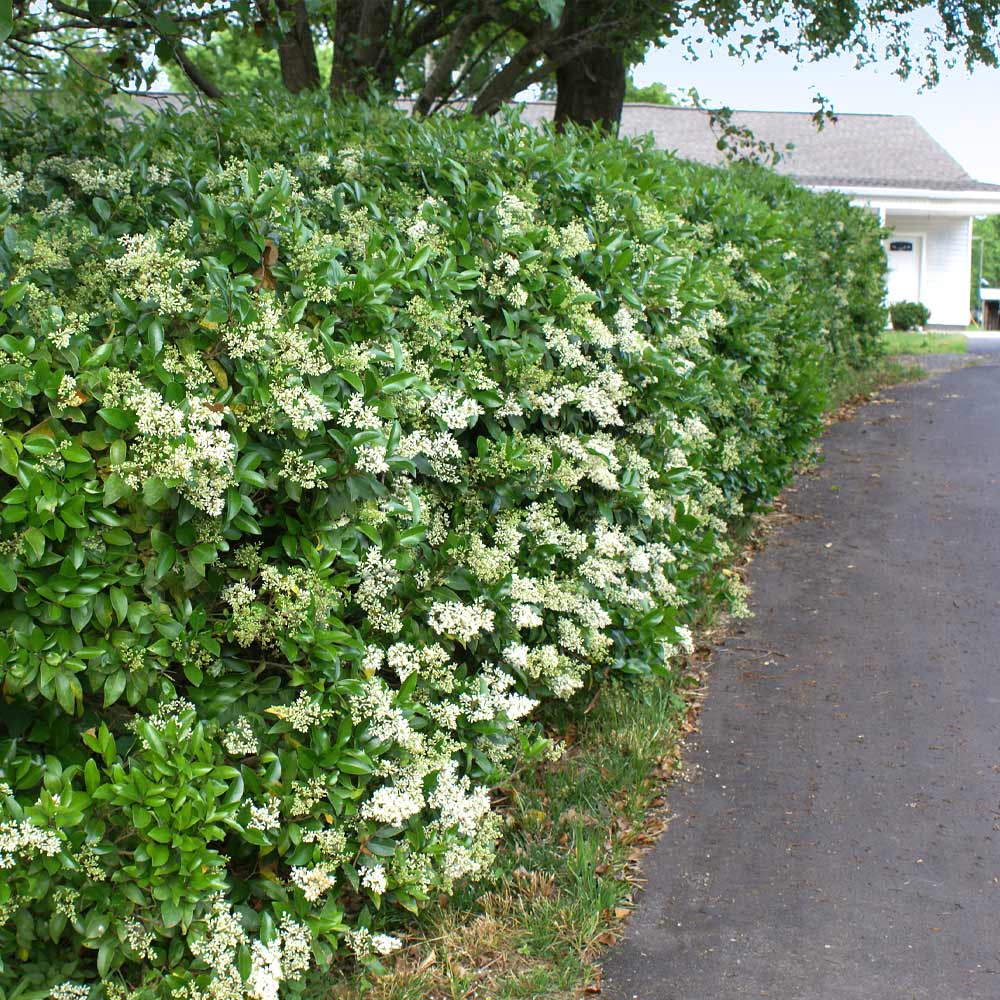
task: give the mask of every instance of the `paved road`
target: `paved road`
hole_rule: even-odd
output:
[[[767,997],[776,1000],[998,1000],[1000,987],[1000,365],[986,363],[889,392],[894,401],[864,407],[852,421],[834,426],[825,437],[826,464],[799,479],[787,497],[788,513],[752,566],[755,615],[713,658],[700,738],[686,752],[696,772],[667,796],[675,817],[643,866],[648,883],[624,940],[606,959],[606,1000],[724,1000]]]
[[[976,334],[972,336],[967,336],[967,349],[969,353],[993,355],[1000,353],[1000,337],[981,334]]]

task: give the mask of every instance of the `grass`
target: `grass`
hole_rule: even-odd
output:
[[[831,388],[829,412],[833,419],[840,418],[844,407],[863,400],[878,391],[890,386],[912,381],[917,381],[927,377],[927,372],[918,365],[901,362],[896,358],[889,356],[881,359],[870,367],[859,371],[848,369],[843,370]]]
[[[888,355],[899,354],[951,353],[965,354],[968,347],[965,334],[942,334],[895,331],[886,331],[883,335],[883,341]]]
[[[599,992],[599,973],[594,964],[600,953],[616,941],[631,910],[640,857],[665,827],[662,808],[665,786],[679,765],[683,736],[693,729],[702,691],[701,666],[719,630],[710,608],[696,630],[702,637],[702,656],[668,678],[629,683],[606,681],[569,704],[553,706],[545,727],[568,747],[560,760],[521,771],[501,793],[510,828],[500,851],[497,878],[490,886],[469,886],[450,899],[442,897],[423,911],[404,951],[388,963],[388,973],[373,981],[360,971],[319,994],[325,1000],[562,1000]],[[870,369],[841,376],[835,385],[830,414],[844,416],[852,405],[886,386],[925,377],[924,370],[886,357]],[[747,522],[733,538],[738,543],[751,539],[754,526]]]
[[[606,682],[587,698],[565,705],[546,727],[568,745],[561,759],[518,775],[502,793],[510,828],[500,855],[498,877],[492,885],[471,887],[450,900],[442,899],[423,912],[418,935],[386,975],[371,983],[360,976],[326,995],[343,1000],[538,1000],[574,996],[594,980],[593,958],[615,940],[615,928],[629,912],[638,855],[654,842],[664,823],[655,810],[663,784],[677,764],[679,736],[690,728],[689,716],[698,694],[698,675],[687,671],[668,678],[634,683]]]

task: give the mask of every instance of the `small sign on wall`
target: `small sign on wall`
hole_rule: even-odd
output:
[[[912,241],[894,241],[889,244],[890,251],[913,251],[913,245]]]

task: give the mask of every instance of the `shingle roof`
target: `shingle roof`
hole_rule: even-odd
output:
[[[842,114],[818,131],[810,112],[735,111],[731,120],[736,127],[749,129],[756,139],[772,143],[782,155],[775,169],[803,184],[849,187],[881,187],[968,191],[1000,191],[1000,186],[977,181],[910,116],[863,114]],[[680,157],[711,164],[723,163],[725,155],[717,149],[718,134],[712,130],[709,111],[645,104],[625,104],[620,134],[632,137],[652,133],[656,147],[676,152]],[[523,120],[533,122],[552,118],[553,102],[538,101],[523,105]],[[793,150],[784,149],[791,142]]]

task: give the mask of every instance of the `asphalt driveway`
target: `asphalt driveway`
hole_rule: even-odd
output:
[[[975,366],[894,390],[829,431],[824,440],[825,464],[800,478],[786,497],[787,511],[752,568],[755,614],[713,657],[701,734],[685,753],[693,772],[668,793],[673,820],[643,866],[648,883],[624,940],[605,960],[605,996],[611,1000],[723,1000],[766,997],[780,1000],[997,1000],[1000,993],[1000,366],[996,355]]]

